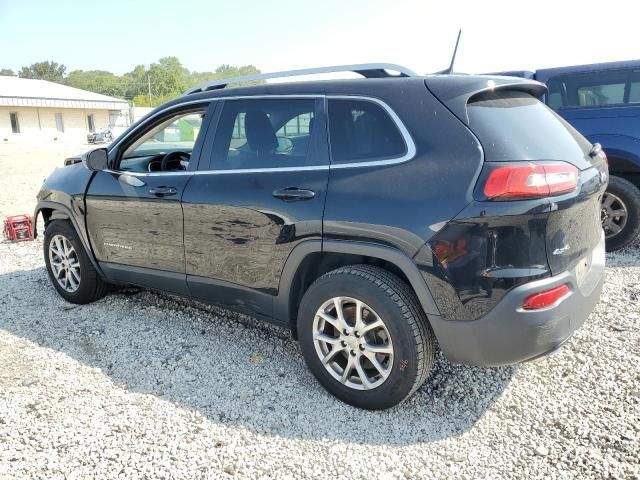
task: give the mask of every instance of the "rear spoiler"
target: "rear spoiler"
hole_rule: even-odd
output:
[[[445,76],[431,75],[425,78],[426,87],[459,118],[468,126],[469,122],[466,106],[473,97],[489,91],[512,90],[525,92],[537,98],[541,98],[547,91],[547,86],[534,80],[520,79],[513,77],[491,76],[459,75],[449,75]]]

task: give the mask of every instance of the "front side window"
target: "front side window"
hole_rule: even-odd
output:
[[[355,99],[330,99],[328,103],[329,128],[332,163],[344,163],[388,159],[400,157],[406,153],[407,147],[403,138],[397,126],[386,111],[378,104],[370,101]]]
[[[170,116],[146,131],[125,149],[121,156],[119,169],[129,171],[148,171],[153,172],[183,170],[187,168],[194,146],[200,134],[205,113],[205,109],[199,109]]]
[[[18,117],[18,113],[16,112],[10,112],[10,121],[11,125],[12,133],[20,133],[20,129]]]
[[[551,108],[574,107],[589,107],[624,104],[625,88],[629,72],[622,70],[570,75],[564,75],[552,78],[548,83],[549,91],[547,103]]]
[[[214,141],[212,167],[217,170],[230,170],[299,167],[318,165],[322,158],[314,156],[311,147],[312,141],[318,134],[314,126],[317,115],[317,103],[315,99],[249,99],[225,101],[223,109],[217,128]]]

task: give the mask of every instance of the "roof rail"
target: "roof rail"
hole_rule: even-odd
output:
[[[409,77],[419,76],[409,69],[400,65],[383,63],[371,63],[369,64],[359,64],[322,67],[267,73],[255,74],[241,77],[237,77],[202,83],[188,90],[184,95],[225,88],[229,84],[236,83],[279,78],[317,74],[347,72],[352,72],[357,73],[366,78]],[[398,72],[400,75],[391,75],[388,71]]]

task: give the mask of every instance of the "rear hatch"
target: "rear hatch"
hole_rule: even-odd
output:
[[[441,77],[427,77],[426,86],[475,133],[483,147],[485,164],[479,181],[486,181],[491,171],[506,167],[517,167],[541,169],[543,178],[555,168],[571,176],[575,185],[570,189],[550,190],[543,200],[549,203],[549,215],[546,232],[546,247],[549,266],[553,275],[571,268],[596,247],[601,237],[600,202],[608,177],[604,154],[592,154],[592,146],[581,134],[537,98],[545,92],[545,87],[537,82],[504,77]],[[518,200],[513,197],[485,197],[480,200],[491,201]],[[521,199],[531,198],[525,190]]]

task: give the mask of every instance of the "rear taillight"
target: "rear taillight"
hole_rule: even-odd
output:
[[[578,169],[569,163],[561,162],[538,164],[532,163],[512,164],[491,169],[484,186],[484,195],[489,199],[513,199],[536,198],[558,195],[573,191],[577,188],[579,174]]]
[[[535,310],[545,308],[551,306],[569,294],[571,291],[567,284],[564,284],[557,287],[530,295],[523,301],[522,308],[525,310]]]

